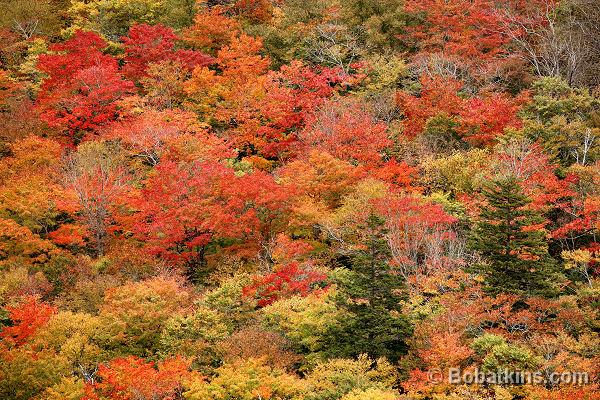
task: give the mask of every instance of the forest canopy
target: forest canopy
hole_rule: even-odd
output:
[[[449,400],[599,400],[600,396],[600,199],[600,2],[591,0],[0,0],[0,400]],[[531,373],[541,379],[519,383],[450,381],[457,370],[459,374]],[[582,383],[564,379],[576,373],[586,377]]]

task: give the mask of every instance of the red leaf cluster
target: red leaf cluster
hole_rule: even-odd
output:
[[[327,275],[301,267],[299,263],[292,262],[281,267],[276,271],[267,275],[254,278],[254,280],[252,284],[243,288],[243,296],[257,300],[258,307],[264,307],[280,299],[287,298],[295,295],[306,296],[316,289],[320,289],[326,287],[326,283]]]
[[[0,331],[0,338],[9,342],[13,343],[17,346],[23,345],[29,337],[33,336],[39,328],[45,325],[53,314],[56,312],[56,308],[40,301],[34,297],[28,297],[18,305],[6,307],[9,317],[13,324],[12,326],[8,326]]]

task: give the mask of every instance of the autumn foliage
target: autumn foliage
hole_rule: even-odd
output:
[[[56,312],[55,308],[38,300],[34,296],[24,300],[20,305],[9,307],[7,309],[9,317],[14,326],[4,328],[1,333],[1,337],[7,342],[17,346],[22,345],[42,326],[46,324],[52,315]]]
[[[93,133],[99,128],[116,119],[120,111],[116,101],[133,92],[134,87],[132,83],[124,79],[119,70],[117,60],[101,51],[108,45],[100,36],[90,32],[78,31],[72,38],[61,44],[53,45],[51,49],[57,54],[41,55],[39,63],[40,70],[49,76],[42,85],[37,103],[42,117],[52,126],[59,128],[75,140],[88,133]]]
[[[0,17],[0,400],[304,400],[597,399],[600,386],[599,286],[600,260],[600,7],[592,0],[548,0],[4,0]],[[444,379],[457,367],[463,372],[538,372],[547,380],[523,385],[451,383]],[[574,372],[586,373],[585,383],[549,382],[546,377]],[[442,373],[442,381],[433,381],[431,371]]]
[[[318,272],[301,268],[296,262],[291,264],[282,266],[275,272],[255,279],[252,284],[243,288],[243,295],[247,297],[256,299],[258,307],[263,307],[272,303],[279,299],[296,295],[306,296],[312,291],[326,286],[326,275]]]
[[[190,378],[189,365],[184,359],[175,359],[162,361],[156,365],[134,357],[125,358],[112,360],[108,365],[100,365],[98,372],[98,377],[101,382],[96,384],[90,384],[85,388],[86,394],[82,399],[97,400],[105,398],[117,400],[131,400],[137,398],[150,398],[175,399],[181,390],[182,381]]]
[[[462,83],[456,80],[433,77],[421,76],[421,91],[418,97],[407,93],[399,92],[397,96],[398,105],[404,112],[406,117],[405,134],[412,138],[421,134],[432,118],[441,116],[449,119],[454,127],[456,134],[463,140],[474,145],[484,145],[491,144],[508,128],[518,129],[521,125],[518,115],[522,99],[514,99],[499,93],[493,93],[471,98],[461,96]]]
[[[197,67],[203,67],[209,65],[212,61],[211,57],[197,51],[181,49],[175,49],[175,43],[179,38],[171,28],[160,25],[151,26],[144,24],[131,26],[128,36],[123,38],[125,52],[123,74],[134,81],[138,81],[146,75],[149,64],[168,61],[177,62],[190,71]]]

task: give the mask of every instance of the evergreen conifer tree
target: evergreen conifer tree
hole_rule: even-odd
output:
[[[332,355],[345,357],[366,354],[374,358],[385,357],[392,361],[397,361],[401,355],[405,354],[407,347],[404,340],[412,334],[412,328],[408,320],[401,312],[402,290],[404,286],[403,278],[399,274],[395,274],[389,263],[391,252],[385,236],[384,220],[372,214],[362,228],[361,236],[366,237],[364,248],[356,251],[351,257],[347,270],[338,275],[337,285],[339,292],[335,299],[336,305],[344,311],[343,316],[331,333],[331,349]]]
[[[554,260],[549,256],[545,229],[535,226],[543,223],[543,218],[536,212],[525,207],[532,201],[523,192],[516,178],[510,177],[495,181],[484,193],[488,203],[480,210],[480,218],[473,230],[471,238],[471,247],[483,257],[485,262],[476,268],[484,275],[486,290],[493,294],[505,293],[523,295],[551,296],[555,294],[557,277]]]

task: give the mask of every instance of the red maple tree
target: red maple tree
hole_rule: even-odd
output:
[[[101,127],[119,118],[120,108],[116,101],[134,92],[134,84],[124,79],[120,73],[117,60],[101,51],[107,47],[107,43],[96,34],[91,32],[77,31],[72,38],[62,43],[52,45],[49,49],[55,53],[42,55],[39,58],[38,68],[48,75],[41,86],[36,103],[43,119],[50,125],[62,129],[76,143],[87,134],[94,133]]]

